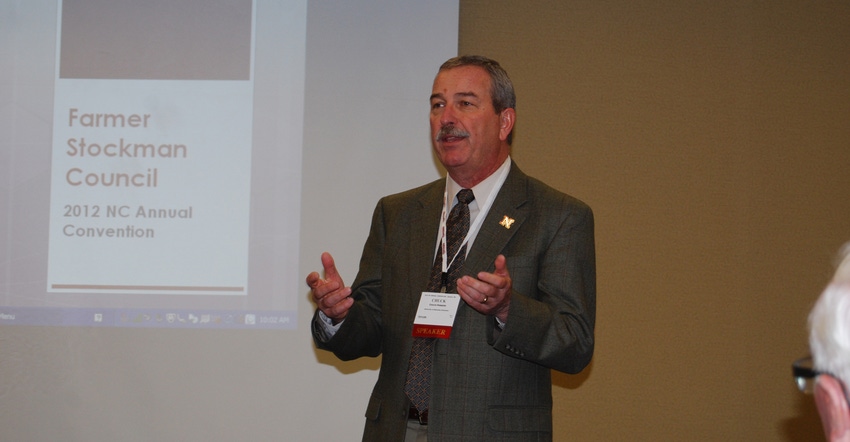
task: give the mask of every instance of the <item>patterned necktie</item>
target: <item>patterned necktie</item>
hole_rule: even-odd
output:
[[[442,271],[442,254],[438,251],[426,291],[433,292],[440,292],[444,288],[447,293],[456,293],[456,281],[462,268],[466,253],[466,244],[461,249],[461,244],[465,238],[470,226],[470,214],[468,204],[475,199],[473,193],[470,189],[463,189],[457,193],[458,203],[452,208],[446,223],[447,256],[450,261],[454,257],[445,275]],[[427,410],[430,397],[430,382],[433,348],[436,338],[414,338],[414,345],[411,353],[407,377],[404,390],[417,410],[421,412]]]

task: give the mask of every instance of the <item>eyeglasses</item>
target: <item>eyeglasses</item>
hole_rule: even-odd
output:
[[[807,394],[813,393],[816,379],[821,373],[813,368],[812,356],[802,358],[798,359],[792,364],[792,372],[797,386],[800,391]]]
[[[832,377],[841,385],[844,395],[845,400],[850,408],[850,397],[846,385],[837,377],[827,372],[818,371],[814,369],[812,357],[808,356],[797,360],[792,364],[792,372],[797,386],[800,391],[807,394],[813,394],[816,382],[818,376],[825,375]]]

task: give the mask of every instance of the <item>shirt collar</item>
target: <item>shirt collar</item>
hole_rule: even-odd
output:
[[[496,186],[499,182],[499,177],[504,169],[509,168],[512,162],[509,155],[500,167],[490,175],[471,189],[475,195],[475,199],[472,204],[475,204],[479,201],[486,201],[492,192],[497,191]],[[452,198],[450,206],[453,206],[456,202],[456,195],[463,188],[457,183],[447,173],[447,192]]]

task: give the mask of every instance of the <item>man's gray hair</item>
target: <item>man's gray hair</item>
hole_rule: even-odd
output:
[[[508,108],[516,108],[516,99],[513,85],[506,71],[502,68],[498,62],[483,56],[475,55],[464,55],[449,59],[440,66],[440,71],[466,66],[477,66],[486,70],[490,76],[491,82],[491,100],[497,114]]]

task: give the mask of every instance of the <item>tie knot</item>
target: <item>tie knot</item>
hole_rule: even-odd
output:
[[[468,204],[473,201],[475,197],[471,189],[461,189],[457,194],[458,202],[464,204]]]

